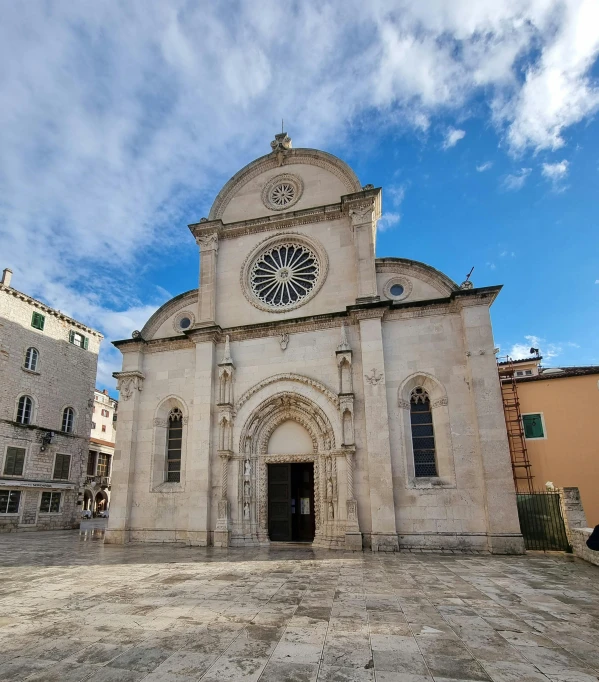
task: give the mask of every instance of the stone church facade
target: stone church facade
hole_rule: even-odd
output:
[[[292,148],[286,133],[271,142],[272,152],[243,168],[221,189],[207,217],[189,227],[199,247],[200,286],[165,303],[131,339],[115,342],[124,357],[122,371],[115,374],[120,389],[119,424],[113,466],[111,512],[105,541],[185,542],[192,545],[239,546],[266,545],[275,541],[310,541],[317,547],[380,551],[424,548],[520,553],[522,548],[489,311],[501,287],[473,288],[469,281],[460,286],[428,265],[404,258],[375,258],[376,229],[381,213],[381,190],[361,183],[347,164],[326,152]]]

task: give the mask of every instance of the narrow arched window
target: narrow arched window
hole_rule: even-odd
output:
[[[181,464],[182,440],[183,414],[179,408],[174,408],[169,412],[167,442],[167,482],[180,482]]]
[[[25,395],[20,398],[18,403],[17,416],[17,422],[21,424],[31,424],[33,415],[33,401],[31,397]]]
[[[74,411],[72,407],[67,407],[63,410],[62,421],[62,431],[68,433],[72,433],[74,426]]]
[[[29,370],[36,371],[37,367],[39,354],[37,350],[33,347],[29,347],[26,352],[24,367]]]
[[[412,390],[410,404],[411,426],[415,473],[415,477],[434,477],[438,475],[436,462],[435,443],[432,414],[429,396],[423,388],[418,387]]]

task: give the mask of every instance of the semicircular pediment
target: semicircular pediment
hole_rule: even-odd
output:
[[[342,195],[361,191],[361,184],[353,170],[342,160],[326,152],[307,148],[299,148],[286,150],[282,166],[279,156],[274,152],[257,159],[240,170],[227,182],[217,196],[210,210],[209,220],[223,219],[224,222],[234,222],[239,219],[240,210],[227,210],[233,199],[237,197],[242,200],[244,219],[265,215],[283,210],[303,208],[335,203],[339,201]],[[276,194],[277,188],[269,185],[279,177],[287,180],[288,187]],[[328,184],[325,179],[327,175],[331,178],[330,185],[331,192],[322,194],[322,188]],[[322,179],[311,178],[315,169],[321,169]],[[319,187],[319,192],[314,193],[311,186]],[[302,166],[312,168],[302,173]],[[276,193],[271,197],[268,190],[272,190]],[[307,175],[302,180],[301,175]]]

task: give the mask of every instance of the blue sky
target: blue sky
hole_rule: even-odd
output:
[[[99,386],[114,389],[111,372],[119,368],[119,354],[108,341],[129,336],[167,298],[197,286],[197,249],[186,226],[205,215],[222,184],[242,166],[266,152],[283,116],[294,146],[317,147],[338,155],[352,165],[362,182],[383,186],[383,210],[377,247],[378,256],[399,256],[425,261],[460,282],[473,265],[474,285],[505,285],[492,310],[497,346],[519,357],[531,346],[540,347],[548,364],[599,364],[599,231],[598,227],[599,133],[599,4],[594,0],[452,0],[383,0],[226,2],[134,1],[105,3],[33,1],[1,4],[0,13],[0,150],[0,266],[14,269],[14,286],[101,330],[106,335],[99,363]]]

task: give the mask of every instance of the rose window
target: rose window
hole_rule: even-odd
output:
[[[291,183],[281,183],[273,188],[270,193],[270,201],[277,207],[283,208],[291,204],[295,196],[295,189]]]
[[[300,177],[295,175],[286,173],[273,177],[267,182],[263,188],[261,197],[264,204],[269,210],[276,211],[282,211],[287,209],[296,204],[302,195],[303,191],[303,183]]]
[[[293,306],[309,295],[316,285],[320,272],[319,262],[315,253],[305,245],[297,244],[281,244],[264,251],[251,267],[250,278],[251,289],[256,297],[265,304],[279,309]]]

